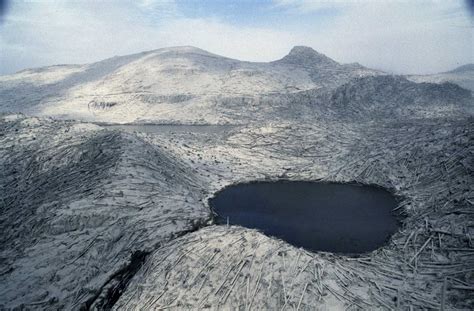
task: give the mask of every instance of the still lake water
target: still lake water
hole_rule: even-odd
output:
[[[276,182],[259,182],[235,185],[225,188],[209,200],[210,206],[217,215],[215,219],[218,224],[233,224],[245,227],[258,229],[266,235],[277,237],[295,246],[304,248],[311,251],[324,251],[348,254],[357,254],[372,251],[384,245],[399,228],[399,223],[392,210],[397,207],[397,200],[391,193],[378,187],[349,184],[327,183],[292,181],[280,181]]]
[[[224,134],[237,127],[234,125],[172,125],[147,124],[108,124],[103,126],[112,129],[120,129],[129,132],[159,133],[194,133],[217,134]]]

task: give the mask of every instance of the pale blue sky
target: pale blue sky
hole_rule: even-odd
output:
[[[240,1],[226,0],[215,1],[102,0],[57,1],[49,0],[23,1],[10,1],[0,24],[0,74],[10,73],[26,68],[65,63],[84,63],[96,61],[117,55],[122,55],[169,46],[184,45],[193,45],[217,54],[248,61],[271,61],[282,57],[295,45],[307,45],[340,62],[358,62],[366,66],[398,73],[432,73],[448,70],[460,65],[474,62],[473,23],[465,2],[453,0],[437,1],[414,0],[408,1],[379,0],[355,1],[282,0]]]

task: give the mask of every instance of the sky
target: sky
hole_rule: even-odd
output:
[[[342,63],[358,62],[365,66],[399,74],[426,74],[446,71],[467,63],[474,63],[474,16],[472,10],[473,1],[441,0],[437,1],[417,0],[333,0],[210,0],[168,0],[65,0],[61,1],[49,0],[0,0],[0,74],[9,74],[23,69],[58,64],[90,63],[118,55],[124,55],[171,46],[192,45],[217,54],[246,61],[270,61],[282,58],[295,44],[308,46]]]

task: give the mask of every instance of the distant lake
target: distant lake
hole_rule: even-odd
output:
[[[236,125],[173,125],[145,124],[101,124],[101,126],[114,129],[120,129],[129,132],[159,133],[195,133],[218,134],[224,134],[237,127]]]
[[[217,193],[215,197],[209,200],[210,206],[217,215],[215,219],[218,225],[229,223],[245,227],[258,229],[266,235],[277,237],[297,247],[302,247],[311,251],[325,251],[338,253],[353,254],[363,253],[374,250],[384,245],[399,228],[399,223],[392,210],[397,207],[397,200],[390,192],[377,187],[347,184],[309,182],[297,181],[280,181],[276,182],[259,182],[233,185]]]

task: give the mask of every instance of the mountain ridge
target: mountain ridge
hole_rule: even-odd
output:
[[[127,123],[131,122],[184,123],[238,123],[253,117],[247,107],[240,107],[240,113],[236,113],[237,106],[233,105],[234,111],[227,109],[225,102],[238,102],[243,99],[270,96],[283,98],[287,94],[304,91],[310,91],[315,94],[333,92],[339,87],[356,78],[386,76],[387,73],[367,68],[359,64],[341,64],[309,47],[296,46],[283,58],[270,62],[248,62],[220,56],[192,46],[179,46],[148,51],[122,56],[117,56],[93,63],[82,65],[62,65],[30,70],[7,76],[0,76],[0,111],[21,112],[33,115],[101,122]],[[407,77],[413,81],[417,77]],[[455,78],[460,75],[450,74]]]
[[[474,64],[466,64],[455,68],[451,70],[439,73],[426,75],[406,75],[407,78],[415,82],[421,82],[440,83],[449,82],[454,83],[460,86],[473,92],[474,90]]]
[[[311,47],[303,46],[294,46],[287,55],[280,59],[273,62],[282,63],[286,63],[307,66],[318,66],[322,65],[331,66],[342,66],[342,65],[330,58],[323,54],[318,52]]]
[[[238,97],[292,92],[311,89],[332,89],[354,77],[379,74],[379,72],[362,67],[353,67],[340,64],[308,47],[295,47],[288,55],[277,61],[263,63],[241,61],[213,54],[198,48],[186,46],[153,50],[124,56],[117,56],[86,65],[53,67],[27,71],[13,75],[0,77],[0,109],[31,114],[102,121],[131,122],[151,115],[161,120],[178,115],[182,118],[183,113],[208,122],[218,122],[219,117],[204,114],[213,114],[213,98],[222,95]]]
[[[467,63],[469,64],[462,65],[453,69],[442,73],[455,73],[459,72],[474,71],[474,63]]]

